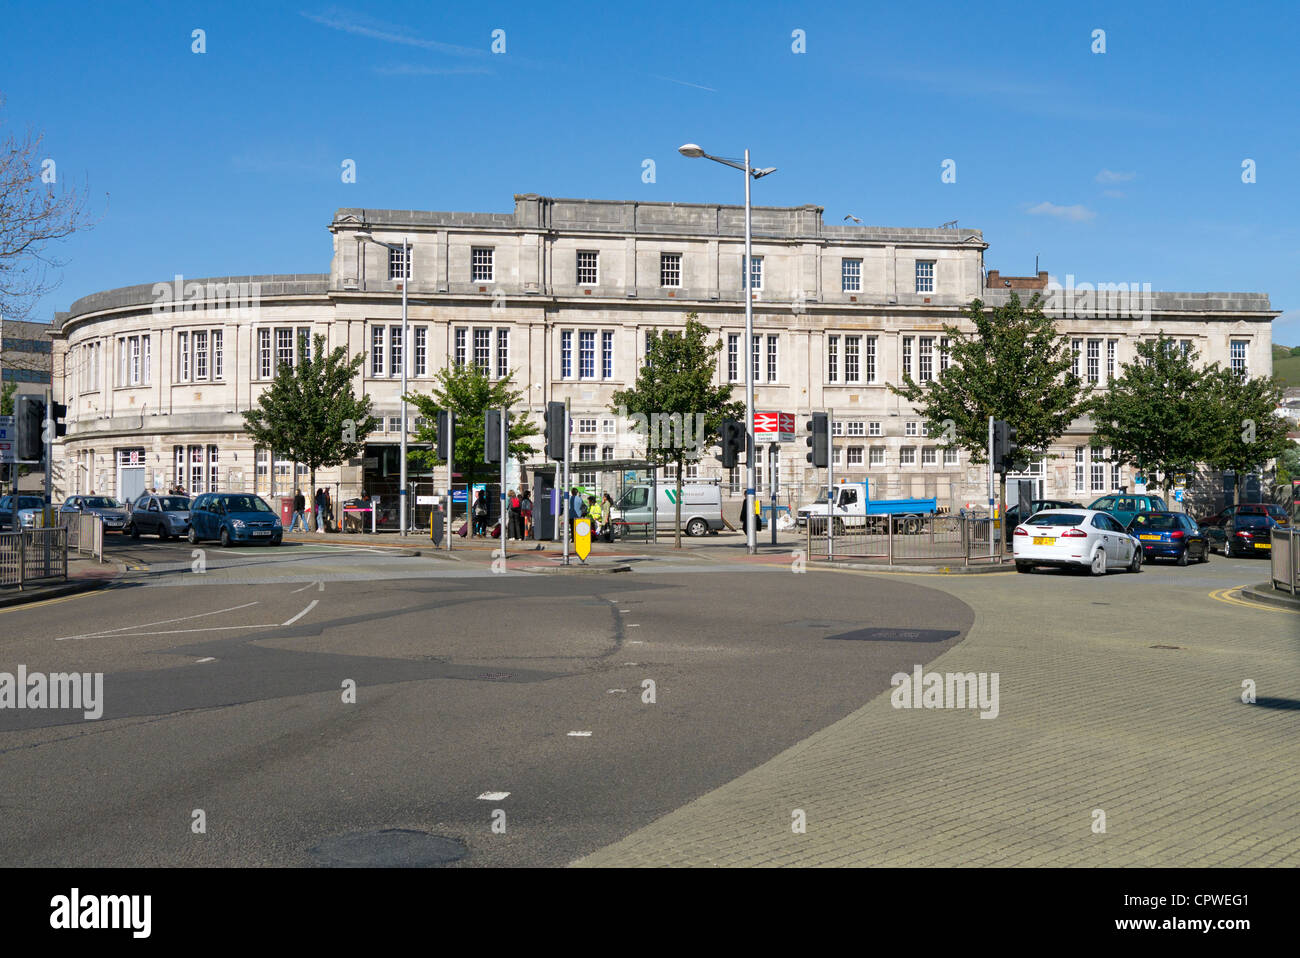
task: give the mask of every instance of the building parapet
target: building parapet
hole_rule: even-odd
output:
[[[204,287],[257,286],[260,298],[326,294],[329,290],[330,274],[274,274],[193,278],[182,278],[183,285],[197,284]],[[175,279],[112,289],[90,294],[75,301],[68,311],[56,312],[51,330],[56,333],[69,321],[79,316],[105,310],[141,306],[150,306],[158,301],[157,287],[164,284],[171,292]]]

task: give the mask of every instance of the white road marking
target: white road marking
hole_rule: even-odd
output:
[[[318,604],[319,600],[312,600],[312,602],[304,609],[284,623],[283,626],[287,626],[291,625],[300,619],[313,609]]]
[[[644,644],[642,640],[628,640],[628,644]]]
[[[566,734],[571,737],[589,737],[592,735],[591,731],[571,731]]]
[[[606,694],[624,693],[628,690],[624,689],[608,689]]]
[[[512,793],[504,791],[487,791],[477,796],[477,800],[500,801],[507,797]]]
[[[292,590],[290,594],[296,594],[310,588],[317,583],[314,581],[298,589]]]
[[[220,610],[147,623],[142,623],[104,631],[81,634],[57,638],[56,641],[62,641],[68,639],[78,639],[109,636],[118,633],[126,632],[132,629],[145,628],[149,626],[161,624],[169,624],[201,617],[221,614],[236,611],[250,607],[259,603],[256,601]]]
[[[211,662],[216,660],[212,657],[205,657],[197,660],[196,664],[201,664]]]
[[[323,580],[319,581],[319,586],[318,591],[323,592],[324,590],[325,584]]]
[[[640,624],[633,623],[629,623],[627,627],[640,627]]]
[[[631,611],[628,609],[620,609],[619,612],[622,613],[628,613]]]

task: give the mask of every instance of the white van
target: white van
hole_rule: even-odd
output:
[[[690,536],[701,536],[723,528],[721,490],[720,484],[688,483],[682,486],[681,522],[683,530]],[[655,520],[655,509],[651,505],[653,486],[648,482],[629,485],[615,506],[615,515],[618,520],[630,523],[649,523]],[[658,529],[671,531],[676,512],[676,487],[671,484],[658,484],[657,493]]]

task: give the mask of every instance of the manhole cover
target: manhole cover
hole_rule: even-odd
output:
[[[461,842],[446,837],[409,829],[382,829],[344,835],[327,839],[311,849],[309,853],[320,865],[327,867],[434,867],[457,861],[467,855],[467,849]]]
[[[892,628],[875,628],[856,630],[825,637],[831,640],[841,640],[933,643],[942,642],[955,637],[961,633],[953,630],[906,629]]]

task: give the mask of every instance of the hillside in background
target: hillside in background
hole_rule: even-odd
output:
[[[1300,347],[1292,348],[1273,344],[1273,359],[1274,375],[1281,380],[1288,386],[1300,386]]]

